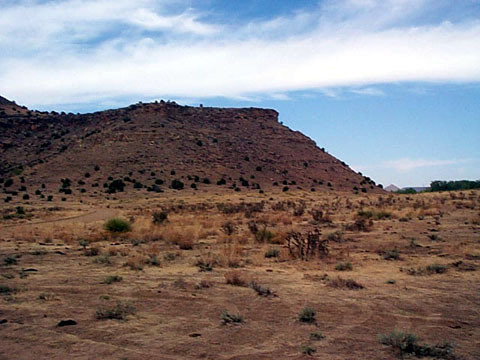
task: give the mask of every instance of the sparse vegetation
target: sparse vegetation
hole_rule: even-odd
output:
[[[131,231],[132,228],[130,223],[126,220],[119,218],[112,218],[105,223],[104,228],[108,231],[112,233],[120,233],[127,232]]]
[[[97,309],[95,316],[97,320],[106,320],[110,319],[121,320],[126,320],[129,315],[135,314],[136,310],[131,304],[127,303],[117,302],[117,305],[108,305],[102,306]]]
[[[415,334],[402,332],[402,331],[395,330],[388,334],[380,334],[378,337],[379,342],[384,345],[391,346],[398,357],[403,359],[405,355],[414,355],[419,358],[427,357],[441,359],[453,360],[458,358],[454,355],[452,343],[446,342],[442,344],[432,345],[419,343],[419,339]]]
[[[122,277],[117,275],[109,275],[111,276],[107,276],[104,281],[105,284],[111,284],[113,283],[122,281]]]
[[[339,263],[335,266],[335,270],[340,271],[349,271],[353,270],[353,266],[348,260],[347,262],[343,262]]]
[[[340,277],[336,277],[338,278],[331,279],[328,284],[330,286],[336,288],[342,289],[357,290],[364,289],[364,286],[352,279],[344,279]]]
[[[314,309],[310,307],[304,307],[300,312],[298,318],[299,321],[305,323],[315,323],[316,319],[315,318],[316,313]]]
[[[221,319],[224,325],[225,324],[240,324],[244,322],[244,321],[243,317],[239,314],[233,314],[226,311],[223,311],[221,315]]]

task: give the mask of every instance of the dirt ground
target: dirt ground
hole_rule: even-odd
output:
[[[19,209],[15,203],[2,204],[0,208],[0,359],[394,359],[403,356],[392,347],[381,343],[378,336],[396,330],[418,335],[421,344],[436,344],[447,340],[454,348],[445,359],[480,359],[480,191],[406,195],[356,195],[344,193],[296,192],[273,194],[212,195],[182,196],[182,192],[162,194],[155,198],[82,203],[32,203]],[[131,223],[131,231],[118,233],[105,230],[105,222],[112,217],[119,217]],[[319,247],[304,256],[294,244],[292,233],[303,243],[310,237]],[[315,315],[301,321],[299,314],[308,307]],[[168,219],[152,221],[154,215],[163,214]],[[74,320],[74,324],[59,325],[62,320]]]

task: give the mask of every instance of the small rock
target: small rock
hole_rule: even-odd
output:
[[[28,269],[24,269],[21,271],[28,272],[37,272],[38,270],[34,268],[26,268]]]
[[[8,322],[8,320],[6,319],[1,319],[0,322],[0,324],[4,324]]]
[[[57,326],[58,327],[70,326],[77,325],[77,322],[73,320],[69,319],[70,320],[63,320],[58,323]]]
[[[61,251],[55,251],[55,254],[63,255],[67,255],[63,252]]]
[[[190,336],[188,337],[195,337],[193,338],[198,337],[203,336],[199,333],[192,333],[188,335]]]

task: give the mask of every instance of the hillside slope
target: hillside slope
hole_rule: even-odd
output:
[[[123,188],[124,192],[148,190],[160,192],[172,187],[183,188],[243,190],[277,189],[282,190],[301,188],[307,190],[382,191],[369,179],[354,172],[344,163],[322,150],[309,138],[280,124],[277,111],[254,108],[215,108],[180,106],[175,103],[161,102],[132,105],[126,108],[87,114],[64,114],[32,111],[19,107],[22,111],[7,112],[5,107],[12,108],[11,103],[0,104],[0,176],[4,183],[8,177],[14,182],[3,191],[17,191],[22,185],[30,196],[35,192],[43,194],[58,194],[60,189],[70,189],[73,194],[86,194],[95,195],[115,192]]]

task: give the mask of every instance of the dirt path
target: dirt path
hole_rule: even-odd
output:
[[[105,220],[114,217],[118,215],[118,210],[106,208],[102,208],[88,213],[71,217],[62,218],[51,220],[40,221],[29,223],[16,224],[4,226],[0,226],[0,229],[11,229],[19,227],[32,226],[41,224],[56,223],[70,223],[68,222],[77,223],[88,223],[92,222]]]

